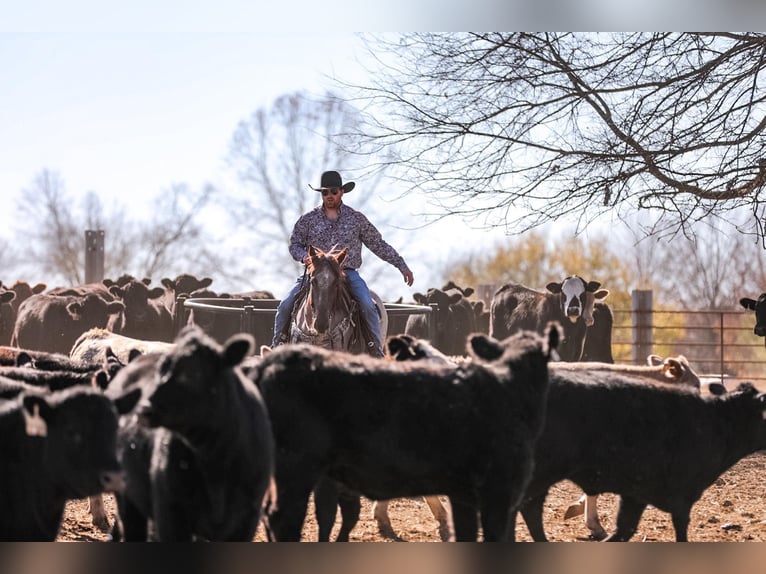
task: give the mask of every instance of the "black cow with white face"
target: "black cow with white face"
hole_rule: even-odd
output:
[[[517,283],[508,283],[499,288],[494,295],[490,309],[490,336],[501,339],[509,336],[521,330],[530,330],[542,333],[548,323],[552,321],[558,322],[563,330],[563,338],[558,351],[562,361],[578,361],[582,359],[588,327],[593,324],[593,311],[596,300],[604,299],[610,292],[600,288],[601,284],[596,281],[586,281],[582,277],[574,275],[566,277],[563,281],[548,283],[546,292],[538,291]]]

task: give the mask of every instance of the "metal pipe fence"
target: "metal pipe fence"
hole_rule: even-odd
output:
[[[728,310],[692,311],[644,310],[640,309],[622,310],[613,310],[614,322],[612,337],[612,348],[615,361],[619,363],[638,363],[641,356],[635,353],[636,335],[636,324],[650,325],[650,339],[641,342],[645,354],[656,354],[662,357],[684,355],[696,372],[707,377],[719,377],[723,379],[759,382],[766,381],[766,351],[763,338],[753,334],[754,315],[748,312]]]

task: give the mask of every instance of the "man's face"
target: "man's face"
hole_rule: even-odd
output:
[[[343,192],[342,188],[326,188],[322,190],[323,204],[325,208],[329,208],[332,209],[336,208],[340,205]]]

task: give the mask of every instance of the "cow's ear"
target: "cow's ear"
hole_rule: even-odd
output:
[[[29,366],[32,367],[34,362],[32,356],[26,351],[21,350],[16,356],[15,365],[19,367]]]
[[[679,361],[673,358],[669,358],[665,360],[665,361],[661,369],[661,374],[667,379],[673,381],[678,381],[682,377],[683,373],[683,367]]]
[[[36,436],[43,437],[47,436],[47,420],[50,418],[52,409],[43,396],[27,395],[22,399],[22,408],[25,424],[25,431],[28,436]]]
[[[156,287],[148,291],[148,298],[151,299],[156,299],[165,295],[165,290],[160,287]]]
[[[755,311],[756,301],[750,298],[741,298],[739,302],[740,302],[740,305],[746,309]]]
[[[140,387],[132,389],[116,398],[112,400],[119,415],[122,415],[131,412],[137,405],[142,395],[142,391]]]
[[[647,356],[647,365],[650,366],[658,366],[662,364],[663,364],[663,362],[662,358],[658,355],[654,354],[651,354]]]
[[[708,390],[710,394],[717,396],[721,396],[727,394],[726,388],[723,384],[719,383],[710,383],[708,386]]]
[[[411,348],[409,339],[401,335],[396,335],[388,338],[386,342],[386,349],[388,356],[390,359],[399,361],[411,359],[415,356]]]
[[[45,283],[37,283],[32,289],[33,294],[37,294],[41,293],[47,289],[47,284]]]
[[[427,300],[426,296],[418,292],[417,292],[413,294],[413,299],[418,303],[422,305],[427,305]]]
[[[254,338],[249,333],[237,333],[229,338],[224,345],[223,356],[225,365],[231,367],[238,365],[251,353],[255,346]]]
[[[560,282],[551,282],[546,285],[546,288],[549,292],[557,294],[561,292],[562,283]]]
[[[593,293],[594,298],[599,300],[603,299],[607,297],[609,293],[609,291],[604,289],[601,289]]]
[[[336,256],[335,258],[339,266],[342,266],[342,264],[346,257],[348,252],[347,248],[344,247]]]
[[[469,297],[474,293],[474,289],[471,287],[465,287],[467,288],[463,289],[463,293],[462,293],[465,298]]]
[[[476,358],[486,361],[493,361],[498,359],[504,353],[504,348],[499,341],[484,334],[473,334],[468,340],[468,344],[467,348],[468,352]]]
[[[116,284],[114,284],[110,286],[109,285],[108,289],[110,293],[116,297],[121,298],[125,297],[124,296],[124,292],[123,288]]]
[[[78,302],[72,302],[66,305],[66,309],[71,316],[76,319],[79,319],[82,308],[81,304]]]
[[[462,299],[463,299],[463,295],[462,295],[458,293],[451,295],[449,298],[449,305],[453,305],[457,303]]]
[[[110,314],[114,314],[122,312],[125,310],[125,306],[123,302],[119,301],[111,301],[107,306],[107,312]]]
[[[160,282],[164,287],[170,290],[175,290],[175,284],[172,279],[165,277],[167,278],[162,278]]]
[[[144,285],[148,286],[151,282],[151,278],[149,277],[144,277],[141,281]]]
[[[16,292],[14,291],[5,291],[1,293],[0,294],[0,302],[7,303],[8,303],[12,301],[16,298]]]
[[[594,293],[598,290],[601,285],[601,283],[596,281],[588,281],[586,284],[586,291],[593,293]]]
[[[93,376],[92,383],[94,387],[104,391],[108,386],[110,378],[107,370],[103,369],[99,369]]]

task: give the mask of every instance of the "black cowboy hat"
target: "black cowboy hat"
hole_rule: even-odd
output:
[[[321,191],[330,188],[342,188],[345,193],[349,193],[355,186],[355,182],[348,182],[345,184],[342,183],[342,179],[340,175],[337,171],[327,171],[321,174],[320,187],[314,187],[309,183],[310,188],[316,191]]]

